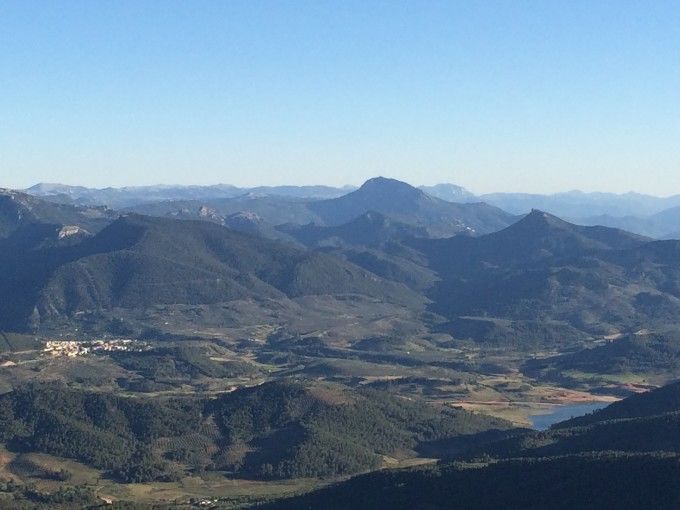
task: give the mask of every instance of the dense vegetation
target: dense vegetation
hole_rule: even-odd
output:
[[[347,482],[304,496],[267,505],[261,508],[276,510],[303,510],[321,508],[330,510],[350,508],[360,510],[492,510],[500,509],[515,510],[551,508],[557,510],[614,508],[635,510],[643,508],[672,509],[680,506],[680,458],[660,455],[628,455],[606,454],[547,459],[506,461],[483,466],[466,466],[454,464],[408,471],[386,471],[355,478]]]
[[[382,247],[387,243],[402,240],[409,237],[426,237],[427,233],[425,229],[395,221],[384,215],[371,210],[347,223],[337,226],[323,226],[314,224],[300,225],[285,224],[278,227],[280,231],[287,233],[306,246],[314,247],[334,245],[350,245],[374,248]]]
[[[91,466],[108,471],[124,481],[138,481],[168,478],[171,474],[166,465],[153,454],[150,445],[158,439],[167,436],[178,436],[194,431],[200,424],[200,403],[186,400],[142,400],[117,397],[112,395],[69,390],[61,386],[31,385],[0,396],[0,439],[11,448],[21,451],[33,451],[73,458]]]
[[[95,491],[89,488],[73,487],[64,487],[51,491],[38,490],[35,486],[22,484],[9,480],[0,480],[0,509],[23,510],[56,510],[78,508],[96,508],[101,506],[103,502],[97,495]]]
[[[619,231],[597,227],[581,227],[564,222],[547,214],[535,211],[517,223],[502,231],[477,238],[460,236],[443,240],[413,240],[414,246],[426,254],[431,266],[442,279],[428,294],[434,301],[433,309],[453,319],[460,316],[486,316],[535,321],[559,320],[591,333],[601,333],[615,327],[633,327],[651,318],[652,314],[634,299],[637,294],[659,289],[658,283],[642,274],[648,267],[636,255],[647,246],[645,238]],[[674,265],[669,257],[663,264]]]
[[[376,473],[363,476],[314,493],[270,506],[279,509],[296,508],[436,509],[613,508],[677,508],[680,503],[680,418],[680,382],[650,392],[631,397],[592,414],[564,422],[545,432],[518,431],[510,437],[494,441],[460,454],[459,461],[429,468]]]
[[[549,457],[599,451],[636,452],[666,452],[680,455],[680,383],[675,383],[647,393],[630,397],[591,414],[562,422],[545,431],[527,431],[461,454],[466,459],[482,457],[486,458]]]
[[[550,321],[520,320],[515,321],[482,317],[459,317],[439,327],[459,339],[470,339],[481,345],[530,351],[534,351],[549,348],[562,348],[587,342],[590,337],[583,332],[564,322]]]
[[[590,374],[612,374],[631,373],[648,374],[656,372],[680,372],[680,334],[677,330],[661,333],[630,334],[597,347],[563,355],[537,360],[531,360],[526,363],[524,369],[527,374],[555,380],[565,380],[564,371],[573,370]]]
[[[440,410],[419,402],[412,402],[372,390],[354,394],[340,387],[281,382],[238,391],[212,399],[182,398],[134,398],[71,390],[64,387],[31,385],[0,396],[0,439],[13,450],[41,452],[74,459],[103,470],[124,481],[165,480],[177,476],[177,463],[191,470],[215,469],[229,471],[235,475],[262,478],[324,477],[353,473],[381,466],[383,455],[407,456],[420,442],[472,433],[493,428],[508,428],[507,422],[455,410]]]
[[[226,467],[251,475],[270,477],[322,477],[351,473],[380,466],[382,462],[381,456],[405,455],[422,442],[448,437],[466,435],[493,428],[508,428],[509,423],[456,410],[441,410],[372,390],[364,390],[357,393],[342,392],[332,387],[318,387],[311,390],[303,386],[275,384],[241,392],[214,402],[215,418],[232,451],[240,445],[262,446],[276,442],[279,448],[246,453]]]
[[[557,426],[561,428],[583,426],[608,421],[625,419],[654,417],[668,414],[672,415],[680,410],[680,382],[675,382],[648,392],[633,395],[623,400],[616,402],[597,412],[563,422]]]

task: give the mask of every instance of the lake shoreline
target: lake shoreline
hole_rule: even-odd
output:
[[[538,430],[546,430],[555,424],[573,418],[579,417],[607,407],[611,402],[600,400],[596,401],[567,404],[561,404],[553,405],[549,411],[544,413],[540,412],[532,414],[527,417],[533,429]]]

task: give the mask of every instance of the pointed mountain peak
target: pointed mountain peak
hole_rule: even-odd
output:
[[[584,228],[573,225],[555,216],[540,210],[534,209],[531,212],[515,223],[503,230],[490,235],[498,239],[512,239],[512,243],[517,243],[524,246],[547,243],[550,244],[554,242],[558,239],[580,239]]]
[[[489,236],[495,239],[511,240],[524,251],[539,248],[555,254],[580,253],[587,251],[609,249],[618,249],[636,246],[646,241],[644,238],[624,231],[605,227],[595,227],[575,225],[543,211],[535,209],[516,223],[505,229]]]
[[[532,209],[532,211],[519,221],[510,227],[512,229],[522,229],[538,231],[543,231],[547,229],[570,229],[575,228],[575,226],[553,215],[537,209]]]

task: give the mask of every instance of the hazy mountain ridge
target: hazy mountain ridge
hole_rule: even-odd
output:
[[[670,208],[680,205],[680,194],[667,197],[660,197],[632,192],[622,194],[599,192],[570,191],[553,194],[493,193],[479,195],[479,199],[495,205],[515,214],[522,214],[534,209],[541,209],[561,217],[574,218],[603,215],[607,214],[613,216],[649,216]]]
[[[150,202],[136,205],[127,210],[147,215],[205,219],[224,224],[229,214],[255,214],[261,218],[264,231],[272,235],[272,228],[286,224],[304,225],[310,223],[320,226],[338,226],[351,221],[371,211],[379,213],[397,222],[424,229],[429,236],[444,237],[462,232],[473,234],[487,233],[501,229],[515,221],[516,217],[482,203],[456,204],[435,198],[408,184],[391,179],[376,178],[368,181],[359,189],[335,198],[323,200],[318,199],[251,194],[229,198],[206,199],[202,201],[195,200]],[[200,213],[207,209],[214,213],[209,218]]]
[[[320,218],[308,208],[309,199],[302,199],[286,197],[270,196],[245,195],[240,197],[202,200],[193,200],[149,202],[125,209],[123,211],[153,216],[177,218],[182,219],[202,219],[224,224],[229,216],[236,214],[257,215],[263,223],[271,227],[286,223],[299,224],[306,224],[312,222],[322,223]],[[202,215],[202,211],[207,210],[211,211],[212,215]]]
[[[324,186],[260,186],[248,188],[222,184],[204,186],[192,185],[166,185],[132,186],[116,188],[111,187],[100,189],[49,183],[39,183],[25,190],[28,193],[48,199],[59,200],[69,200],[75,203],[91,205],[106,205],[113,208],[124,208],[150,202],[161,201],[200,200],[227,198],[233,198],[244,195],[266,195],[296,198],[326,198],[338,196],[355,189],[351,186],[338,187]]]
[[[444,237],[461,232],[484,233],[494,231],[509,225],[515,218],[501,210],[482,203],[468,204],[456,204],[433,197],[418,189],[397,180],[378,177],[366,182],[357,190],[341,197],[309,203],[309,207],[320,216],[325,225],[340,225],[372,210],[389,216],[400,222],[426,228],[433,237]]]
[[[532,209],[538,209],[581,225],[598,225],[622,229],[642,235],[659,239],[680,237],[680,231],[677,226],[680,219],[680,195],[660,197],[631,192],[619,194],[613,193],[573,191],[551,194],[538,194],[499,192],[475,195],[456,185],[440,184],[440,185],[420,187],[430,194],[449,201],[465,203],[480,201],[500,208],[510,213],[520,215],[529,213]]]
[[[680,225],[680,206],[675,206],[670,208],[649,216],[629,216],[619,217],[607,215],[580,219],[581,223],[590,225],[595,224],[619,228],[638,233],[659,239],[680,239],[680,231],[677,226]]]
[[[598,225],[621,229],[654,238],[678,238],[678,221],[680,221],[680,195],[661,197],[630,192],[624,194],[573,191],[548,195],[513,193],[494,193],[478,195],[477,199],[515,214],[524,214],[533,209],[539,209],[581,225]]]
[[[425,186],[419,186],[420,189],[430,195],[447,201],[466,203],[470,202],[474,203],[479,201],[479,198],[469,191],[461,186],[448,183],[440,183],[435,185]]]
[[[661,197],[631,192],[622,194],[595,192],[572,191],[552,194],[501,193],[474,194],[460,186],[448,183],[417,187],[430,196],[454,203],[471,204],[482,202],[499,208],[513,215],[525,215],[535,208],[583,225],[599,225],[618,228],[654,238],[680,238],[677,226],[679,218],[680,195]],[[241,197],[316,200],[339,198],[359,188],[352,186],[335,187],[327,186],[263,186],[248,188],[227,185],[197,186],[177,186],[165,185],[94,189],[80,186],[41,183],[26,189],[27,193],[60,203],[91,205],[106,205],[117,208],[134,208],[154,202],[176,202],[174,212],[165,206],[164,214],[170,214],[184,208],[197,209],[201,204]],[[222,214],[232,214],[239,211],[230,208]],[[275,219],[271,223],[277,225],[282,223]],[[321,223],[320,218],[307,218]]]

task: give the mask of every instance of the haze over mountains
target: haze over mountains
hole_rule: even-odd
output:
[[[523,215],[534,209],[542,210],[579,224],[609,226],[660,239],[680,237],[680,195],[658,197],[631,192],[624,194],[572,191],[547,195],[515,193],[493,193],[477,195],[458,185],[445,183],[429,186],[419,186],[420,190],[433,197],[449,202],[466,204],[483,202],[514,215]],[[275,196],[284,199],[319,200],[338,198],[358,189],[352,186],[339,187],[319,186],[262,186],[250,188],[241,188],[229,185],[197,186],[147,186],[97,189],[66,185],[41,183],[26,189],[27,193],[55,201],[85,205],[106,205],[113,208],[127,208],[155,202],[174,202],[178,210],[195,205],[195,201],[217,203],[217,209],[222,210],[224,214],[237,212],[228,201],[239,197],[240,202],[251,201],[250,207],[255,210],[259,207],[255,201],[273,201]],[[153,206],[168,213],[167,204]],[[319,221],[319,217],[309,214],[306,219]]]
[[[85,205],[106,205],[113,208],[122,208],[145,202],[149,202],[165,200],[180,200],[230,198],[246,194],[257,195],[275,195],[305,198],[327,198],[339,196],[353,190],[351,186],[340,188],[336,188],[328,186],[263,186],[251,188],[241,188],[226,184],[222,184],[207,186],[182,186],[164,185],[134,186],[118,188],[108,188],[98,189],[52,183],[39,183],[25,190],[27,193],[62,201]]]
[[[330,226],[343,224],[369,211],[386,214],[403,223],[425,228],[429,235],[439,237],[448,236],[461,232],[476,234],[492,232],[510,224],[517,218],[495,207],[480,203],[458,204],[435,198],[416,188],[396,180],[379,177],[368,181],[358,189],[336,198],[324,199],[301,198],[277,195],[255,195],[249,194],[233,198],[169,201],[143,203],[126,209],[137,213],[185,218],[202,218],[224,223],[231,214],[246,212],[255,214],[264,225],[275,226],[287,223],[298,224],[312,223]]]

